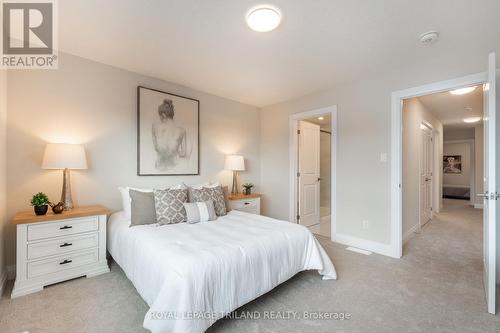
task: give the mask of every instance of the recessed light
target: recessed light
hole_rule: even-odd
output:
[[[466,118],[462,120],[466,123],[474,123],[479,121],[483,118],[479,117],[469,117],[471,118]]]
[[[324,117],[320,116],[319,118],[318,116],[318,120],[324,120]]]
[[[246,21],[249,27],[253,30],[259,32],[268,32],[273,30],[278,27],[281,21],[281,14],[280,10],[273,6],[267,5],[260,5],[249,10],[246,16]]]
[[[450,91],[450,94],[457,95],[461,95],[469,93],[475,90],[476,88],[476,86],[472,87],[470,87],[462,88]]]

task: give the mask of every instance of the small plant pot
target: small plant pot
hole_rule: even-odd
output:
[[[244,188],[243,193],[246,195],[250,195],[251,193],[251,188]]]
[[[41,206],[34,206],[34,210],[35,214],[39,216],[41,215],[45,215],[47,213],[48,209],[48,205],[45,205]]]

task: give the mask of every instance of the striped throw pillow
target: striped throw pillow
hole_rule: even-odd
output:
[[[184,207],[187,215],[187,223],[193,224],[195,223],[211,221],[217,219],[217,216],[215,212],[214,205],[212,199],[207,201],[190,203],[184,203]]]

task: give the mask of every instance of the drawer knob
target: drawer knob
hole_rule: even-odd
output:
[[[249,205],[250,203],[249,202],[245,202],[244,205]]]
[[[65,243],[60,245],[61,248],[64,247],[70,246],[74,244],[70,243],[65,242]]]
[[[59,263],[61,265],[67,264],[72,262],[72,260],[65,260]]]
[[[73,227],[71,226],[66,225],[62,227],[60,227],[60,230],[70,229]]]

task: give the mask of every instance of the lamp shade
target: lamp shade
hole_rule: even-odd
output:
[[[225,168],[226,170],[239,171],[243,171],[245,170],[245,166],[244,157],[240,155],[227,155],[226,157],[225,164]]]
[[[83,145],[75,144],[60,144],[50,143],[46,145],[46,146],[42,164],[42,169],[87,169],[87,162],[85,152]]]

